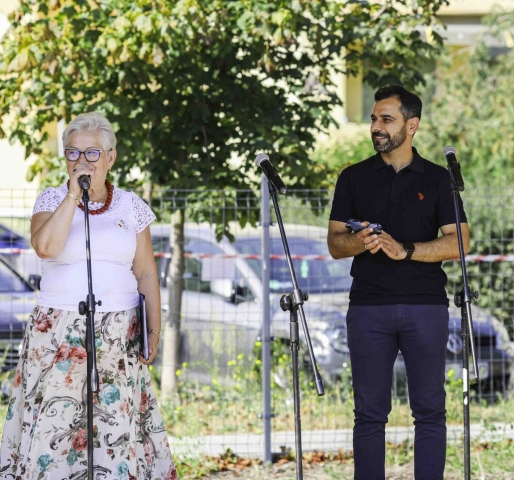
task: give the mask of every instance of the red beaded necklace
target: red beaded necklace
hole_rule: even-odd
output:
[[[92,215],[98,215],[103,213],[108,210],[112,201],[113,194],[114,188],[112,184],[106,178],[105,183],[108,191],[107,198],[105,203],[101,208],[94,210],[89,210],[89,214]],[[84,206],[81,202],[78,206],[83,212],[84,210]],[[70,181],[68,179],[67,185],[69,191],[69,185]]]

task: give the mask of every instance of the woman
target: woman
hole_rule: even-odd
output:
[[[113,187],[106,178],[116,159],[116,139],[110,123],[98,112],[78,115],[68,126],[63,135],[69,181],[57,188],[48,188],[36,199],[31,226],[31,244],[42,259],[43,271],[39,300],[27,327],[20,361],[16,372],[0,450],[0,478],[33,479],[85,479],[87,468],[87,438],[85,316],[78,314],[78,305],[88,294],[82,192],[78,180],[81,175],[90,175],[89,203],[93,292],[101,305],[96,306],[95,333],[100,388],[94,399],[94,478],[172,480],[177,478],[162,418],[158,409],[147,366],[156,356],[160,332],[160,295],[149,227],[155,216],[147,205],[136,195]],[[146,296],[150,355],[148,361],[139,356],[138,291]]]

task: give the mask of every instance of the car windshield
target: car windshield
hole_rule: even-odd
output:
[[[334,260],[330,258],[326,242],[302,237],[290,237],[288,241],[290,251],[292,256],[300,256],[300,258],[292,260],[300,290],[301,289],[310,294],[349,291],[352,281],[350,274],[351,260]],[[275,293],[289,293],[293,288],[287,263],[285,259],[271,259],[271,269],[270,290]],[[243,254],[260,254],[260,239],[238,239],[234,244],[238,251]],[[273,255],[284,255],[282,240],[274,237],[271,241],[271,251]],[[261,261],[254,259],[249,259],[248,261],[255,273],[261,277]],[[328,256],[326,259],[312,258],[317,256]]]
[[[4,263],[0,260],[0,293],[17,293],[31,291],[31,289],[25,281],[17,275]]]

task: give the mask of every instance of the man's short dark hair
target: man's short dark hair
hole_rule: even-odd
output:
[[[401,103],[400,109],[405,121],[414,117],[421,119],[422,107],[422,102],[419,96],[406,90],[402,85],[396,84],[380,87],[376,92],[374,98],[376,102],[390,98],[395,96]]]

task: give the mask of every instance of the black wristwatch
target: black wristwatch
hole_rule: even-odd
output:
[[[415,246],[413,243],[407,242],[405,243],[403,243],[403,247],[407,253],[407,255],[404,260],[410,260],[415,250]]]

